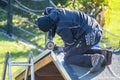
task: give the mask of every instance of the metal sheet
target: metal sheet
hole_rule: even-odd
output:
[[[104,67],[101,67],[101,70],[97,71],[99,72],[93,73],[86,73],[88,72],[90,68],[81,67],[79,66],[72,65],[68,66],[70,65],[65,65],[63,64],[64,67],[67,72],[71,78],[73,80],[120,80],[120,52],[116,52],[118,53],[113,53],[112,62],[112,64],[108,66]],[[61,62],[62,63],[64,63],[63,59]]]

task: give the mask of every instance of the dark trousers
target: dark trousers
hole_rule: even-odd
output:
[[[84,34],[82,37],[81,35],[81,38],[76,42],[77,43],[71,46],[70,45],[67,51],[66,49],[66,53],[64,59],[66,64],[72,64],[85,67],[91,67],[92,66],[91,61],[91,55],[85,55],[88,54],[93,54],[97,52],[99,52],[101,54],[100,52],[95,50],[96,49],[92,49],[92,47],[100,41],[101,35],[97,33],[96,35],[95,44],[93,45],[86,45]]]

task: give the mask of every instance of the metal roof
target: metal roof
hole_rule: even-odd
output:
[[[101,70],[95,73],[88,73],[88,72],[90,68],[87,68],[74,65],[65,65],[64,62],[64,58],[63,60],[64,55],[62,53],[58,55],[59,54],[54,53],[54,52],[49,50],[45,50],[45,51],[41,53],[41,54],[36,57],[35,62],[36,64],[36,62],[41,60],[44,59],[45,56],[50,54],[50,55],[52,58],[52,60],[55,65],[62,76],[63,76],[64,80],[120,80],[120,52],[113,53],[112,62],[112,64],[108,66],[104,67],[101,68]]]

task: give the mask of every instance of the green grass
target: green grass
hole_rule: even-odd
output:
[[[17,42],[13,40],[7,38],[7,37],[0,33],[0,80],[2,80],[2,75],[3,67],[5,56],[8,51],[10,52],[12,57],[11,58],[12,61],[27,61],[29,52],[32,51],[33,51],[34,57],[40,53],[36,50],[34,49],[32,49]],[[12,69],[13,79],[15,77],[14,74],[16,71],[20,71],[21,68],[19,67],[13,67]],[[7,80],[7,78],[5,79]]]
[[[44,39],[45,41],[45,33],[41,31],[37,28],[34,27],[34,26],[27,23],[25,22],[29,19],[26,17],[22,17],[19,15],[14,15],[13,18],[13,24],[15,27],[13,29],[13,35],[14,33],[16,37],[17,35],[18,39],[19,37],[29,42],[31,42],[31,43],[36,45],[42,48],[46,47],[44,46],[45,42]],[[25,32],[18,29],[17,27],[19,27],[28,31],[36,35],[36,36],[31,35]]]
[[[105,38],[107,39],[106,44],[107,44],[116,48],[119,48],[120,50],[120,17],[119,19],[120,11],[120,5],[119,7],[120,0],[109,0],[109,6],[110,6],[107,12],[107,15],[105,16],[106,18],[106,22],[105,26],[104,26],[106,30],[110,32],[110,33],[105,32],[104,35]]]

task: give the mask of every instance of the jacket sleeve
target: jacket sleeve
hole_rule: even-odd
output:
[[[70,46],[74,44],[75,43],[74,40],[73,35],[70,29],[66,28],[64,28],[58,31],[58,35],[61,37],[65,44],[66,45]]]

